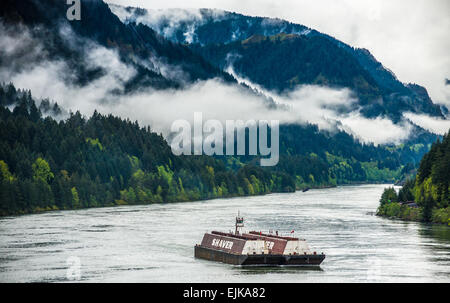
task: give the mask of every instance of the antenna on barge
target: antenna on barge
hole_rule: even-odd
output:
[[[240,212],[238,210],[238,216],[236,217],[235,230],[235,234],[238,235],[241,233],[241,229],[244,227],[244,218],[240,216]]]

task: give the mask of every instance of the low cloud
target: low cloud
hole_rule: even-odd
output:
[[[364,142],[372,142],[376,144],[383,144],[390,143],[399,144],[408,138],[413,128],[411,124],[406,121],[402,121],[396,125],[389,119],[378,117],[371,119],[364,117],[359,113],[354,112],[340,120],[342,124],[341,129],[355,136]]]
[[[341,129],[367,142],[378,144],[394,142],[398,143],[407,138],[411,130],[411,125],[407,121],[396,125],[386,118],[367,119],[359,114],[354,95],[349,89],[333,89],[319,86],[307,85],[298,87],[295,91],[282,95],[266,91],[247,80],[240,78],[238,79],[263,94],[272,98],[277,106],[268,106],[265,99],[236,84],[227,84],[218,79],[197,82],[181,90],[142,90],[133,94],[121,95],[112,92],[123,91],[123,84],[133,77],[136,71],[131,67],[121,61],[116,51],[101,46],[90,41],[85,41],[82,47],[85,54],[85,63],[90,67],[101,67],[107,72],[103,75],[82,88],[66,80],[75,77],[65,61],[59,60],[44,60],[35,66],[31,61],[22,69],[4,71],[0,72],[0,81],[13,82],[16,87],[30,89],[36,98],[50,98],[68,110],[78,111],[89,116],[96,110],[105,114],[112,114],[138,121],[143,125],[150,125],[153,130],[168,136],[171,124],[177,119],[193,120],[194,112],[203,112],[203,120],[216,119],[221,121],[230,120],[278,120],[282,123],[316,123],[320,129],[330,131]],[[0,52],[7,52],[12,57],[25,45],[33,45],[37,49],[43,49],[42,45],[32,40],[26,32],[23,37],[14,36],[17,47],[0,45]],[[154,58],[149,64],[165,67],[163,61]],[[175,77],[177,71],[176,67],[167,67]],[[72,33],[63,30],[61,34],[71,38]],[[2,31],[0,36],[4,38],[7,32]]]
[[[323,86],[307,85],[300,86],[292,92],[280,95],[274,92],[268,91],[261,86],[252,82],[248,79],[235,73],[234,70],[230,64],[226,70],[235,77],[238,81],[247,85],[258,92],[263,94],[273,99],[276,103],[284,105],[291,109],[292,116],[287,119],[281,120],[290,123],[310,123],[317,124],[319,128],[331,131],[338,129],[342,130],[354,136],[364,142],[371,142],[375,144],[395,143],[396,144],[400,143],[408,138],[412,130],[412,125],[406,121],[403,121],[398,124],[394,124],[390,119],[379,117],[372,119],[367,118],[361,115],[357,106],[358,101],[350,89],[331,89]]]
[[[202,25],[206,20],[199,9],[178,9],[174,8],[170,10],[161,10],[155,9],[150,12],[146,11],[140,11],[136,13],[136,9],[132,7],[127,8],[112,4],[108,4],[112,12],[119,17],[122,22],[132,22],[145,24],[165,36],[171,36],[174,32],[182,23],[187,21],[192,22],[197,25]],[[186,43],[190,43],[195,42],[194,27],[189,27],[184,34]],[[216,20],[220,20],[220,17],[224,15],[224,11],[211,9],[209,12]]]
[[[404,117],[416,124],[429,131],[440,135],[444,135],[450,131],[450,120],[446,120],[439,118],[428,116],[429,115],[417,114],[408,112],[403,114]]]

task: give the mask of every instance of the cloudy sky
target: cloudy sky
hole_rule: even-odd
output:
[[[450,41],[449,37],[450,27],[450,0],[343,0],[339,1],[331,0],[212,0],[105,0],[111,3],[154,9],[169,8],[215,8],[238,12],[249,15],[276,17],[302,24],[333,36],[353,46],[368,48],[376,58],[395,73],[401,82],[414,82],[426,87],[435,103],[443,103],[450,107],[450,85],[445,85],[445,79],[450,77]]]

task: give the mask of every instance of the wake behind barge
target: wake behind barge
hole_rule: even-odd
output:
[[[238,215],[236,218],[235,233],[229,232],[229,233],[214,231],[210,233],[205,233],[201,244],[195,245],[195,257],[203,259],[236,265],[273,266],[319,266],[326,257],[323,253],[319,254],[310,251],[309,247],[305,240],[294,237],[280,236],[276,234],[251,231],[247,233],[242,233],[241,230],[244,225],[244,219]]]

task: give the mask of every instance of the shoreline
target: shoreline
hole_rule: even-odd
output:
[[[388,184],[393,184],[389,182],[353,182],[351,183],[340,184],[334,185],[334,184],[301,187],[297,188],[294,192],[270,192],[262,194],[252,195],[233,195],[225,197],[217,197],[201,199],[191,200],[187,200],[160,202],[141,203],[137,204],[123,203],[123,201],[117,200],[113,203],[107,205],[92,207],[71,208],[65,209],[60,209],[56,207],[51,209],[36,209],[32,211],[28,211],[21,213],[4,215],[0,215],[0,218],[15,217],[30,215],[39,214],[62,211],[66,211],[81,210],[95,208],[108,208],[124,206],[139,206],[155,204],[170,204],[177,203],[196,202],[213,200],[220,199],[227,199],[249,197],[263,196],[273,194],[286,194],[298,192],[302,192],[303,189],[308,188],[308,190],[323,189],[329,189],[339,187],[353,186],[375,184],[373,185]],[[378,217],[379,215],[375,211],[375,212]]]
[[[450,227],[450,221],[449,208],[434,208],[432,211],[432,220],[428,222],[422,220],[422,207],[412,208],[408,206],[399,204],[398,202],[392,202],[391,204],[385,205],[380,209],[381,206],[378,207],[375,213],[376,216],[392,220],[399,220],[407,222],[415,222],[429,224],[434,224],[446,226]],[[444,213],[447,212],[447,215]]]
[[[41,209],[20,213],[16,214],[0,215],[0,218],[15,217],[30,215],[47,213],[61,211],[69,211],[96,208],[121,207],[119,206],[138,206],[156,204],[167,204],[178,203],[193,202],[206,201],[220,199],[227,199],[249,197],[263,196],[273,194],[286,194],[298,192],[302,192],[302,188],[303,189],[308,187],[298,188],[293,192],[271,192],[262,194],[252,195],[235,195],[224,197],[217,197],[201,199],[193,200],[187,200],[164,202],[156,202],[146,203],[132,204],[120,202],[118,203],[119,200],[116,200],[116,203],[112,203],[108,205],[93,207],[72,208],[66,209],[52,208],[54,209]],[[369,182],[365,183],[361,182],[349,183],[334,185],[333,184],[327,185],[313,186],[309,187],[309,190],[320,189],[328,189],[335,188],[341,186],[363,185],[374,184],[392,184],[390,183],[373,183]]]

